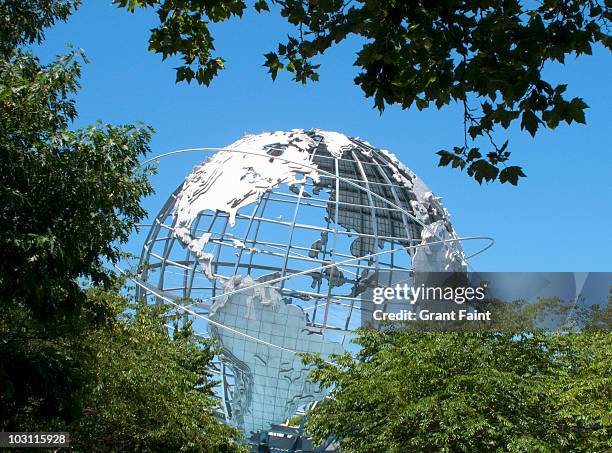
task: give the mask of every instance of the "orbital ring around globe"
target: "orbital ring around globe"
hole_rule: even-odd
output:
[[[166,303],[189,317],[197,333],[214,339],[221,348],[209,369],[220,383],[214,389],[220,401],[220,416],[257,444],[272,430],[296,414],[305,414],[310,406],[326,396],[326,392],[306,379],[313,366],[302,363],[302,353],[317,353],[326,361],[331,355],[356,352],[349,342],[360,323],[362,295],[377,272],[432,271],[466,272],[468,260],[490,248],[495,240],[486,236],[458,237],[450,221],[450,214],[423,181],[393,155],[362,140],[318,129],[248,135],[225,148],[189,148],[161,154],[143,162],[142,166],[172,156],[193,152],[215,153],[212,157],[195,167],[164,204],[152,223],[138,225],[149,228],[137,270],[132,276],[115,266],[136,284],[137,297],[151,303]],[[481,249],[468,256],[463,253],[463,241],[487,241]]]
[[[159,298],[172,305],[178,309],[198,318],[202,319],[223,329],[227,329],[236,334],[271,347],[286,351],[296,355],[301,354],[301,352],[297,350],[288,349],[273,343],[267,342],[227,326],[214,321],[207,317],[190,309],[195,303],[183,305],[177,303],[160,293],[150,286],[146,285],[138,278],[127,273],[120,267],[116,265],[114,267],[123,275],[135,284],[144,290],[150,292]],[[213,300],[220,297],[232,295],[244,291],[248,289],[267,284],[276,283],[282,279],[278,279],[265,282],[255,283],[248,287],[242,287],[219,296],[211,297],[208,301]],[[378,256],[399,251],[399,249],[389,251],[385,251],[370,255],[358,258],[354,258],[325,266],[311,269],[310,271],[322,270],[329,267],[340,265],[363,258]],[[484,240],[494,241],[487,237],[465,237],[456,239],[453,241]],[[484,251],[492,246],[494,242],[490,242],[486,247],[467,257],[469,258]],[[445,241],[432,241],[426,245],[444,244]],[[297,273],[281,278],[286,280],[299,275]],[[426,246],[422,244],[409,247],[416,248]],[[138,224],[141,226],[151,226],[151,224]]]
[[[318,271],[349,263],[360,259],[371,258],[400,251],[400,249],[396,249],[377,253],[335,262],[327,265],[312,268],[308,270],[263,282],[255,283],[248,287],[242,287],[225,293],[221,295],[210,297],[200,302],[209,302],[225,296],[229,296],[235,294],[248,290],[248,289],[280,282],[286,280],[303,275],[309,272]],[[449,242],[456,242],[486,240],[490,242],[482,248],[465,258],[469,259],[489,249],[495,243],[492,238],[484,236],[472,236],[453,239],[448,239],[428,242],[427,244],[418,244],[405,247],[407,249],[416,249],[420,247],[424,247],[434,245],[444,245]],[[142,283],[137,278],[128,277],[141,287]],[[199,302],[179,306],[186,308],[195,305]],[[142,286],[147,291],[155,291],[149,287]],[[138,226],[151,226],[154,224],[138,224]],[[174,263],[170,260],[167,261],[180,267],[180,263]],[[120,267],[116,268],[126,275]],[[163,298],[159,293],[157,296]]]

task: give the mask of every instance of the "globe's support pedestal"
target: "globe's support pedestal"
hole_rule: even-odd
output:
[[[255,453],[334,453],[337,452],[331,438],[322,445],[318,446],[314,446],[311,439],[303,432],[303,423],[298,427],[294,427],[283,425],[272,425],[270,430],[266,433],[260,433],[251,439],[253,445],[251,451]]]

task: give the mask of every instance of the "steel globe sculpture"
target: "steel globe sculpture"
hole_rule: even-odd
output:
[[[193,318],[197,331],[216,339],[222,349],[211,371],[218,374],[223,416],[249,437],[267,431],[325,395],[305,378],[310,370],[296,353],[311,352],[326,356],[343,352],[354,328],[360,325],[361,295],[372,276],[381,271],[464,271],[467,265],[462,246],[451,224],[449,213],[422,180],[393,155],[362,140],[333,132],[315,129],[247,135],[205,160],[179,185],[155,218],[143,248],[137,277],[139,296],[153,303],[172,303]]]

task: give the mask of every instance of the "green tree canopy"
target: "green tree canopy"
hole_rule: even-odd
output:
[[[45,29],[53,25],[58,21],[65,21],[79,4],[81,0],[1,0],[0,5],[0,47],[0,53],[5,56],[15,53],[21,44],[30,44],[43,41]]]
[[[525,175],[520,166],[511,165],[507,141],[502,143],[494,137],[494,129],[516,123],[534,137],[540,127],[554,129],[562,122],[585,123],[586,103],[580,97],[565,98],[566,84],[552,84],[543,77],[544,64],[551,62],[565,63],[570,55],[591,54],[594,45],[601,44],[610,49],[609,25],[612,14],[608,1],[584,0],[546,0],[538,2],[515,0],[424,1],[364,0],[352,1],[256,0],[253,7],[259,12],[271,11],[280,14],[296,31],[265,57],[265,64],[274,80],[282,69],[290,72],[296,82],[318,81],[319,76],[316,58],[349,38],[360,39],[361,47],[353,64],[360,70],[354,81],[381,112],[389,105],[397,105],[405,109],[415,105],[419,110],[433,106],[440,108],[454,101],[463,107],[464,140],[450,150],[439,150],[440,164],[464,170],[479,182],[488,181],[516,184]],[[247,8],[245,0],[186,1],[166,0],[113,0],[114,3],[131,11],[138,7],[155,8],[160,24],[152,29],[148,48],[164,57],[179,55],[184,63],[177,68],[177,82],[194,80],[207,86],[224,66],[223,57],[214,54],[214,39],[208,25],[244,15]]]
[[[90,281],[97,285],[109,285],[114,278],[103,262],[117,262],[120,256],[119,244],[126,241],[132,228],[146,214],[140,205],[140,198],[152,192],[144,169],[139,167],[138,158],[149,150],[150,129],[145,127],[100,125],[75,130],[69,128],[77,112],[71,96],[77,89],[79,72],[78,52],[60,58],[45,67],[32,55],[17,53],[0,61],[0,226],[0,299],[2,303],[0,357],[0,419],[9,424],[24,410],[33,415],[70,417],[75,415],[74,391],[82,385],[82,376],[77,365],[79,350],[67,347],[65,339],[108,317],[106,306],[88,304],[80,281]]]
[[[148,152],[152,129],[141,125],[102,124],[76,129],[72,124],[78,113],[73,98],[79,88],[80,62],[86,58],[78,50],[45,65],[22,46],[42,40],[45,28],[67,17],[77,2],[49,1],[0,1],[0,42],[0,240],[0,431],[70,431],[73,451],[166,451],[225,452],[243,451],[235,442],[238,432],[220,422],[215,413],[218,400],[210,393],[214,382],[206,371],[214,351],[210,344],[198,340],[187,324],[172,338],[165,329],[174,317],[163,309],[131,304],[120,280],[109,268],[123,256],[120,248],[145,213],[140,200],[153,192],[147,177],[153,169],[139,165],[139,159]]]
[[[610,437],[612,405],[612,373],[611,335],[606,332],[545,335],[541,333],[516,334],[506,333],[377,332],[361,331],[358,340],[361,350],[355,359],[345,355],[328,364],[315,357],[307,358],[319,365],[311,375],[315,381],[331,389],[330,397],[315,407],[306,427],[319,443],[331,436],[338,438],[342,452],[351,453],[378,451],[397,452],[442,451],[465,452],[496,451],[576,451],[584,452],[607,451],[612,447]]]
[[[88,299],[91,303],[111,306],[115,315],[110,322],[89,332],[84,340],[92,350],[83,366],[89,373],[88,381],[80,395],[83,406],[83,415],[66,427],[71,434],[73,448],[83,452],[106,451],[204,452],[215,453],[241,452],[245,450],[234,442],[239,436],[238,431],[218,421],[218,398],[211,392],[215,383],[209,370],[210,361],[217,350],[209,340],[202,340],[195,336],[190,323],[184,324],[180,314],[174,314],[165,307],[132,302],[132,297],[118,295],[118,286],[109,291],[95,288],[88,291]],[[174,334],[168,335],[168,327]]]

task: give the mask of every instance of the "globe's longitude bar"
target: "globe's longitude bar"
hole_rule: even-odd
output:
[[[296,201],[293,214],[293,218],[289,235],[288,242],[285,255],[283,264],[281,267],[281,278],[285,276],[287,271],[287,267],[289,256],[290,251],[293,244],[293,240],[297,218],[299,211],[300,204],[304,193],[305,186],[303,182],[300,185],[299,193]],[[315,158],[319,149],[319,144],[321,143],[321,139],[319,139],[311,154],[311,159],[314,161]],[[280,290],[283,291],[285,284],[285,279],[280,284]]]

